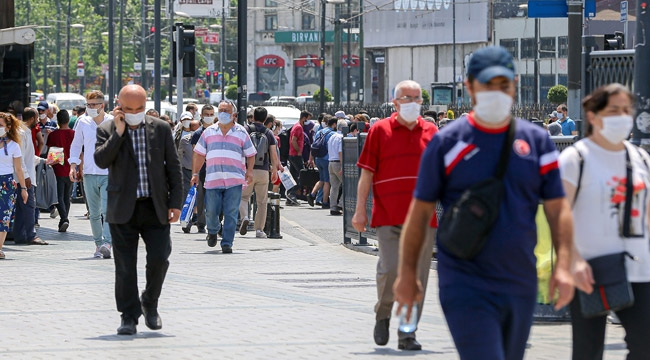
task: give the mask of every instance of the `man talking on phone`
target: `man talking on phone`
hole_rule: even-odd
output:
[[[117,308],[122,314],[121,326],[116,330],[119,335],[135,335],[139,316],[144,315],[146,326],[154,331],[162,328],[162,321],[157,311],[158,301],[169,264],[168,259],[171,252],[170,223],[176,222],[180,217],[182,202],[182,181],[180,163],[167,123],[151,116],[145,116],[146,92],[140,85],[127,85],[119,93],[119,106],[113,110],[114,121],[102,123],[97,130],[97,138],[94,160],[99,167],[108,169],[108,191],[107,219],[113,239],[113,253],[116,269],[116,281],[115,292]],[[146,286],[141,297],[138,297],[137,276],[137,249],[140,235],[145,242],[147,251]]]

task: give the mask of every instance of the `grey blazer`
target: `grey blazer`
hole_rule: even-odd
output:
[[[136,157],[128,130],[120,137],[115,131],[115,121],[108,121],[101,124],[97,130],[97,139],[94,157],[97,167],[109,169],[107,190],[108,194],[106,222],[116,224],[124,224],[129,222],[136,206],[138,174]],[[152,199],[154,204],[157,216],[161,224],[168,224],[168,212],[170,208],[181,209],[183,201],[181,167],[173,140],[169,133],[169,126],[167,122],[146,115],[144,124],[146,136],[148,174]]]

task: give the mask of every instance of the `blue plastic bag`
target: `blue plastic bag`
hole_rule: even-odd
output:
[[[197,191],[196,190],[196,185],[192,185],[188,193],[184,204],[182,210],[181,214],[180,221],[182,227],[187,227],[191,224],[191,220],[193,215],[194,209],[196,202]]]

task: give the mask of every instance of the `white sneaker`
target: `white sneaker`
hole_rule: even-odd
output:
[[[610,323],[613,324],[620,325],[621,323],[620,319],[618,317],[614,312],[610,312],[607,318]]]
[[[56,208],[52,208],[54,209],[50,212],[50,218],[55,219],[59,214],[57,209]]]
[[[108,244],[102,244],[99,248],[99,252],[104,259],[110,259],[111,257],[111,246]]]
[[[256,238],[267,238],[267,235],[261,230],[256,230]]]
[[[93,257],[96,258],[103,258],[103,256],[101,252],[99,251],[99,247],[96,247],[96,250]]]

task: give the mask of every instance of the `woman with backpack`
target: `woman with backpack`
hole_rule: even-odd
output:
[[[619,84],[610,84],[597,89],[583,100],[582,104],[586,115],[586,137],[564,151],[560,156],[561,175],[566,194],[573,207],[575,248],[576,254],[575,283],[593,289],[590,293],[577,291],[570,308],[573,332],[573,359],[603,359],[607,312],[611,310],[616,312],[626,333],[625,339],[629,353],[627,359],[647,359],[650,352],[648,337],[650,330],[650,241],[648,225],[648,188],[650,184],[649,157],[647,153],[626,141],[633,127],[633,96],[627,88]]]

